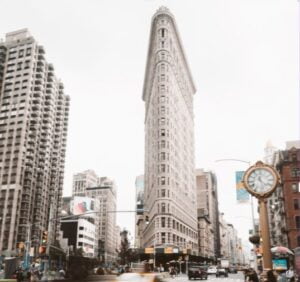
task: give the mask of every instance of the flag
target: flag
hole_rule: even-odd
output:
[[[245,202],[249,201],[249,194],[244,185],[242,180],[243,180],[244,171],[236,171],[236,197],[237,201],[241,203],[241,202]]]

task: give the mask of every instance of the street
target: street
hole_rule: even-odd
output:
[[[209,276],[207,281],[220,282],[224,281],[239,282],[244,281],[244,276],[242,272],[237,273],[239,274],[229,274],[229,277],[225,278],[226,277],[222,277],[216,278],[215,275],[211,275]],[[168,278],[164,280],[167,281],[179,281],[183,282],[192,281],[206,281],[204,280],[188,280],[187,276],[183,274],[183,275],[175,277],[176,278]]]
[[[185,274],[179,275],[173,278],[168,277],[163,279],[166,282],[178,282],[197,281],[202,281],[221,282],[225,281],[232,282],[240,282],[244,281],[244,276],[242,272],[237,273],[239,274],[229,274],[229,277],[225,278],[225,277],[216,278],[215,275],[210,275],[207,280],[188,280],[187,276]],[[94,275],[90,277],[87,281],[114,281],[116,277],[117,276],[111,275]],[[134,280],[137,282],[139,281]]]

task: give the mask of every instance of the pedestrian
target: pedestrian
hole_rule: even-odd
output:
[[[17,282],[22,282],[23,280],[23,271],[21,267],[19,267],[16,271],[16,276]]]
[[[244,281],[249,281],[250,270],[249,269],[245,269],[244,272]]]
[[[284,271],[282,271],[278,273],[278,277],[277,281],[282,282],[287,282],[286,272]]]
[[[59,274],[60,278],[64,279],[65,278],[65,274],[66,274],[64,269],[62,267],[59,271]]]
[[[286,276],[288,280],[289,281],[293,281],[294,277],[294,272],[293,267],[290,267],[286,272]]]
[[[276,282],[277,280],[272,270],[268,270],[267,273],[267,281],[270,282]]]
[[[258,276],[255,270],[254,269],[250,269],[250,272],[248,277],[248,281],[255,282],[259,282]]]

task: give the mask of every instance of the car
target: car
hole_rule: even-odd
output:
[[[216,277],[225,276],[223,277],[228,277],[228,273],[226,269],[224,268],[217,268]]]
[[[215,266],[211,266],[209,267],[208,268],[207,273],[208,275],[212,274],[216,274],[217,272],[217,267]]]
[[[236,267],[231,266],[230,268],[229,266],[228,272],[231,273],[235,273],[236,274],[238,272]]]
[[[162,276],[158,274],[152,273],[124,273],[117,277],[114,281],[119,282],[142,282],[140,281],[147,282],[164,282],[164,280]]]
[[[203,279],[207,280],[208,279],[207,268],[208,267],[204,266],[191,265],[188,269],[188,278],[189,280],[194,279]]]

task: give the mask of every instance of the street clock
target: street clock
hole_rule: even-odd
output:
[[[267,198],[273,193],[277,186],[280,182],[280,177],[277,171],[273,167],[262,162],[258,161],[255,165],[251,166],[244,174],[243,180],[245,187],[249,193],[258,198]]]

